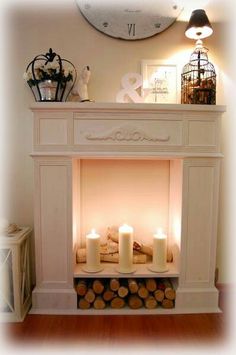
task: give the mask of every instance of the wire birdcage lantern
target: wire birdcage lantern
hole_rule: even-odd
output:
[[[63,59],[50,48],[46,54],[40,54],[35,57],[28,65],[24,74],[24,78],[28,84],[33,94],[36,101],[56,102],[61,101],[66,101],[70,93],[73,88],[76,81],[77,75],[75,67],[69,60]]]
[[[211,105],[216,104],[216,73],[213,64],[209,62],[207,52],[207,48],[200,46],[196,46],[195,51],[191,54],[190,61],[184,67],[182,71],[181,78],[181,104],[207,104]]]

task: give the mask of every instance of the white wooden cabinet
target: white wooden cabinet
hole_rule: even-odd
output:
[[[0,237],[1,273],[0,299],[1,315],[1,319],[4,321],[13,322],[22,321],[26,315],[31,305],[31,291],[30,264],[30,238],[32,230],[28,227],[23,227],[20,231],[9,236],[2,236]]]
[[[66,313],[83,314],[87,312],[77,310],[77,296],[74,289],[74,277],[86,277],[75,262],[75,251],[77,246],[81,244],[82,207],[83,185],[81,178],[82,162],[87,159],[105,159],[114,160],[118,159],[143,160],[168,160],[168,239],[174,252],[174,262],[170,269],[170,274],[177,282],[177,299],[173,313],[218,312],[218,293],[214,284],[217,231],[218,197],[221,153],[220,146],[220,123],[222,114],[225,110],[225,106],[180,105],[78,103],[35,103],[32,107],[34,122],[34,149],[32,153],[35,166],[35,204],[36,286],[33,293],[33,313]],[[165,278],[165,274],[152,274],[144,264],[142,269],[138,268],[137,277],[148,276]],[[109,274],[109,266],[98,277],[114,276],[114,269]],[[136,313],[164,313],[158,309],[154,311],[144,310]],[[130,313],[126,309],[117,313]],[[108,309],[99,313],[109,313]]]

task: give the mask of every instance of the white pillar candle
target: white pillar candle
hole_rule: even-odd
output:
[[[119,228],[119,272],[124,273],[129,273],[134,271],[133,266],[133,229],[132,227],[125,224]]]
[[[162,229],[158,229],[157,233],[153,235],[153,259],[152,270],[158,272],[164,272],[168,270],[167,267],[167,261],[166,263],[167,255],[167,236],[163,233]]]
[[[84,270],[88,272],[97,272],[101,270],[100,257],[100,235],[96,233],[95,229],[92,229],[91,233],[87,235],[86,236],[86,265],[84,269]]]

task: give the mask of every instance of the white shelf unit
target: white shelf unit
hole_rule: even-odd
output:
[[[167,263],[168,270],[167,272],[159,273],[153,272],[148,269],[148,264],[134,264],[136,271],[129,274],[119,273],[116,269],[119,264],[111,263],[102,263],[103,270],[99,272],[95,273],[88,273],[83,270],[83,263],[80,264],[76,264],[74,271],[74,278],[111,278],[113,277],[120,278],[165,278],[178,277],[179,273],[175,264],[176,263]]]

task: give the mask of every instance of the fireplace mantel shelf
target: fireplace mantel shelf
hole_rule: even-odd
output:
[[[31,155],[34,159],[35,183],[35,224],[36,286],[33,292],[33,313],[102,314],[148,314],[218,312],[218,292],[214,285],[216,257],[218,202],[221,156],[220,133],[222,115],[226,110],[225,106],[209,105],[92,103],[81,103],[77,102],[51,103],[33,103],[30,108],[33,113],[33,150]],[[112,191],[120,191],[121,182],[119,174],[122,169],[126,181],[122,183],[127,187],[127,181],[132,188],[137,179],[141,179],[143,194],[139,194],[140,190],[126,189],[126,193],[130,193],[129,199],[133,204],[126,210],[131,211],[142,204],[139,195],[149,198],[146,210],[148,216],[144,221],[144,232],[150,216],[154,216],[154,223],[163,213],[174,262],[169,267],[169,271],[166,276],[172,278],[177,285],[175,306],[174,310],[163,310],[159,308],[155,310],[109,310],[99,311],[93,310],[83,311],[77,310],[77,296],[74,285],[76,279],[86,277],[80,265],[76,264],[76,251],[79,246],[84,245],[85,234],[83,230],[85,224],[91,221],[91,210],[96,213],[101,209],[105,216],[96,220],[106,224],[109,211],[112,221],[117,215],[114,209],[118,197],[106,201],[108,188],[112,185]],[[166,277],[147,271],[147,265],[137,265],[136,277]],[[114,270],[114,265],[106,265],[102,273],[92,277],[121,277]],[[134,223],[138,224],[143,212],[141,208],[134,216]],[[107,173],[107,162],[118,174]],[[166,206],[165,211],[160,196],[164,190],[163,200]],[[138,165],[137,170],[132,170],[134,161]],[[103,200],[107,210],[102,210]],[[100,197],[94,201],[98,193]],[[148,213],[150,205],[152,210]]]
[[[36,156],[43,153],[47,156],[51,155],[72,156],[91,156],[102,157],[107,156],[130,157],[151,156],[149,157],[161,156],[165,157],[174,156],[179,158],[200,156],[221,157],[220,146],[220,123],[221,115],[225,110],[225,106],[204,105],[156,104],[131,104],[109,103],[89,103],[68,102],[64,103],[36,103],[30,106],[34,114],[34,147],[32,155]]]
[[[153,112],[162,111],[171,111],[178,112],[176,111],[205,112],[226,112],[226,105],[201,105],[179,104],[161,104],[139,103],[130,103],[96,102],[39,102],[35,102],[30,105],[30,109],[34,111],[40,110],[71,110],[102,111],[109,111],[111,110],[124,111],[126,112],[130,110],[132,111],[136,110],[141,111],[155,111]]]

